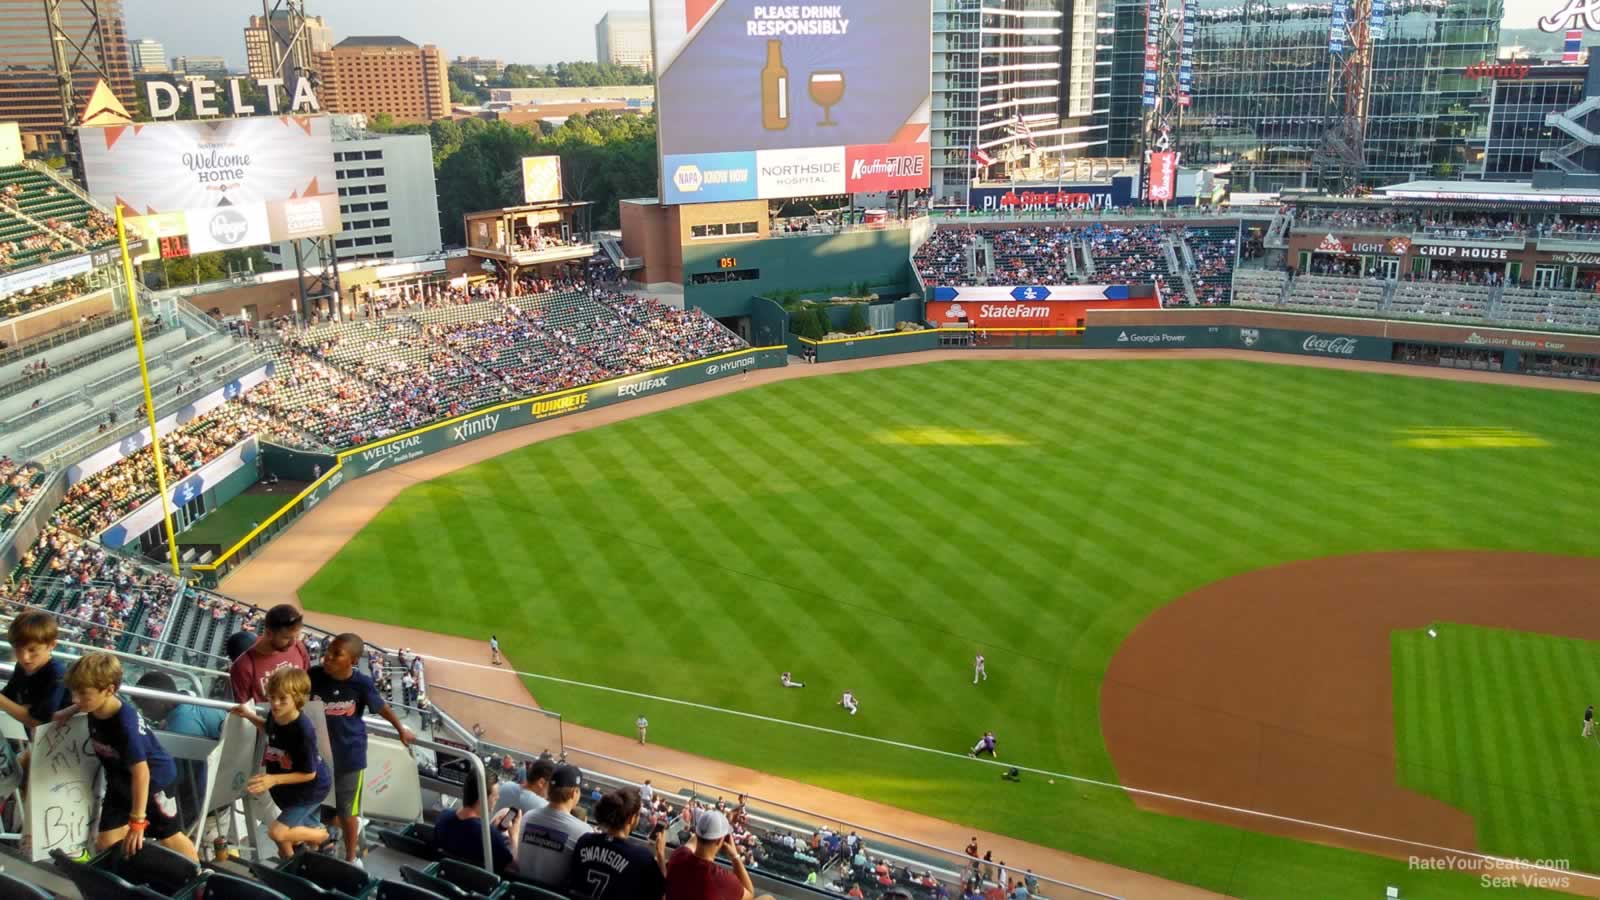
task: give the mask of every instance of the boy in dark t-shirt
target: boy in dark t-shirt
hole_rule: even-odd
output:
[[[276,820],[268,826],[268,835],[278,846],[282,859],[293,857],[296,844],[308,844],[318,848],[328,841],[328,831],[320,825],[320,804],[332,785],[331,775],[318,750],[314,725],[300,711],[309,698],[310,680],[306,671],[296,668],[281,668],[270,676],[266,689],[271,708],[270,716],[264,719],[243,703],[233,708],[232,713],[247,719],[266,732],[267,744],[263,759],[265,772],[252,777],[245,787],[255,796],[268,791],[279,810]]]
[[[403,744],[409,747],[414,737],[384,700],[370,677],[355,668],[364,653],[364,642],[357,634],[345,633],[337,636],[330,643],[320,664],[310,669],[311,699],[322,701],[330,746],[335,803],[342,831],[345,858],[353,863],[357,858],[359,847],[358,821],[367,759],[367,731],[362,717],[370,711],[385,718],[396,730]]]
[[[69,704],[65,682],[66,665],[52,657],[57,641],[57,622],[49,613],[32,610],[18,614],[7,629],[7,640],[11,644],[16,662],[12,675],[0,693],[0,710],[10,715],[25,727],[30,738],[36,726],[49,721],[54,714]]]
[[[146,836],[198,863],[197,851],[183,829],[176,802],[166,791],[176,777],[176,767],[136,708],[115,696],[122,680],[122,667],[117,658],[105,653],[90,653],[74,663],[65,676],[73,703],[53,715],[55,723],[64,723],[79,712],[87,713],[90,742],[105,771],[105,793],[100,812],[96,846],[99,851],[120,843],[126,856],[141,850]]]

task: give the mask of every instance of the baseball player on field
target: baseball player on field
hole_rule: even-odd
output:
[[[788,688],[801,688],[806,687],[804,683],[793,679],[790,672],[783,672],[780,677],[780,681],[783,687]]]
[[[996,744],[996,739],[993,732],[989,731],[984,734],[973,748],[969,752],[969,756],[976,757],[981,754],[986,753],[993,759],[997,759]]]
[[[974,676],[973,685],[979,684],[980,679],[986,681],[987,677],[985,662],[985,657],[980,653],[975,656],[974,663]]]
[[[1585,738],[1593,737],[1595,728],[1594,723],[1595,707],[1591,704],[1586,709],[1583,718],[1583,724],[1581,736]]]
[[[843,692],[841,699],[837,704],[844,708],[853,716],[857,713],[858,703],[852,691],[848,690]]]

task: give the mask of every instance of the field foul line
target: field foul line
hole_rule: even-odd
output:
[[[1189,804],[1216,810],[1327,830],[1350,836],[1386,841],[1406,846],[1484,860],[1489,862],[1600,882],[1600,875],[1542,865],[1525,860],[1501,857],[1265,812],[1046,770],[989,760],[974,759],[964,754],[742,711],[565,678],[422,653],[416,653],[420,658],[487,671],[502,672],[510,671],[519,676],[703,710],[940,756],[1025,772],[1084,785],[1116,790],[1147,797]]]

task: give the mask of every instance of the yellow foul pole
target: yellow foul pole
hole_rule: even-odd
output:
[[[139,311],[139,306],[122,205],[116,206],[116,225],[134,336],[159,494],[162,506],[169,559],[175,577],[181,577],[170,498],[168,492],[161,447],[161,442],[157,427],[157,415],[153,401]]]

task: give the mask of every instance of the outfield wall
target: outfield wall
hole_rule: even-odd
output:
[[[786,346],[754,348],[501,404],[337,453],[335,464],[213,563],[193,566],[193,574],[213,588],[219,580],[297,518],[315,507],[351,478],[358,478],[500,432],[636,398],[714,381],[749,370],[783,367],[788,363]],[[323,458],[318,454],[303,453],[297,463],[304,468]],[[281,448],[277,451],[287,457],[298,453]]]
[[[1264,311],[1238,308],[1146,310],[1096,310],[1089,313],[1084,345],[1099,349],[1230,349],[1285,353],[1317,357],[1414,364],[1561,377],[1600,378],[1600,336],[1518,330],[1478,326]]]

